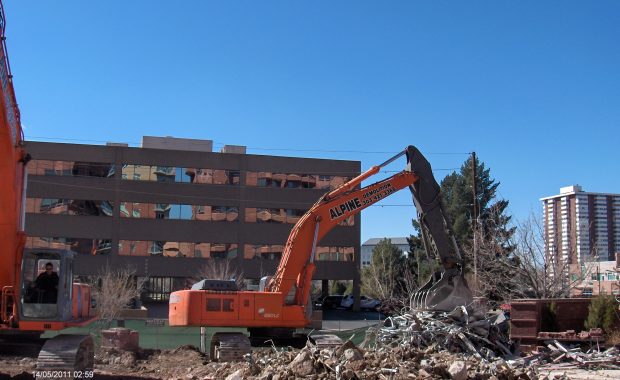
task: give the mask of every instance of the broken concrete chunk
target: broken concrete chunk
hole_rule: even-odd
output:
[[[226,377],[226,380],[243,380],[244,369],[239,369]]]
[[[296,376],[306,376],[314,373],[314,366],[313,355],[307,348],[303,348],[295,358],[290,364],[290,368]]]
[[[467,380],[468,375],[467,374],[467,366],[465,362],[463,361],[457,361],[453,363],[452,363],[448,369],[451,379],[456,380]]]
[[[344,353],[344,355],[347,361],[356,361],[364,359],[362,354],[359,350],[355,349],[347,349]]]

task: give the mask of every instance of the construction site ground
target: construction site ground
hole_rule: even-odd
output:
[[[379,325],[376,320],[356,319],[355,315],[342,311],[331,315],[340,315],[341,319],[332,320],[336,326],[356,325],[360,328],[349,330],[329,330],[343,340],[343,344],[331,347],[317,347],[308,342],[306,347],[298,348],[270,345],[252,348],[252,353],[239,362],[215,362],[198,350],[197,345],[178,345],[173,348],[146,348],[144,342],[166,346],[190,337],[198,343],[197,330],[183,330],[184,337],[174,337],[175,328],[142,324],[143,329],[158,328],[157,340],[140,338],[140,349],[134,352],[110,348],[98,348],[95,358],[94,379],[220,379],[231,380],[252,379],[256,380],[321,379],[454,379],[458,380],[473,379],[503,380],[522,379],[620,379],[620,361],[618,348],[586,347],[584,350],[550,341],[533,353],[518,355],[508,352],[509,342],[492,331],[495,322],[458,313],[430,313],[407,314],[389,318]],[[0,379],[37,379],[36,359],[31,357],[0,357]],[[131,327],[127,320],[124,326]]]
[[[194,347],[186,346],[171,350],[141,350],[138,354],[118,352],[98,353],[94,373],[94,379],[231,379],[251,378],[265,380],[269,378],[275,380],[303,378],[314,379],[336,378],[334,374],[313,374],[300,376],[295,373],[296,368],[290,365],[299,354],[299,350],[293,350],[276,354],[272,348],[265,347],[253,349],[253,357],[266,359],[277,364],[272,366],[271,377],[264,373],[265,366],[256,366],[247,362],[225,363],[212,362]],[[384,370],[408,366],[396,357],[391,361],[387,361],[376,367],[376,376],[368,376],[364,378],[387,379],[437,379],[446,378],[446,369],[453,358],[463,359],[448,353],[441,353],[422,358],[411,358],[410,361],[417,361],[417,368],[423,359],[437,358],[436,372],[417,369],[408,374],[397,372],[392,375]],[[1,357],[0,362],[0,379],[35,379],[35,367],[36,359],[19,357]],[[537,378],[546,379],[620,379],[620,370],[596,370],[572,369],[568,370],[541,371]],[[524,378],[517,372],[498,376],[481,369],[479,373],[470,370],[467,379],[515,379]],[[355,367],[373,367],[373,359],[364,357]],[[242,377],[234,377],[235,373]]]

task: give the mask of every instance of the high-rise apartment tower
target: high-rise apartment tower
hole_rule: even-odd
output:
[[[620,251],[620,194],[598,193],[586,192],[578,185],[560,188],[560,194],[542,198],[544,217],[545,251],[556,263],[581,264],[592,259],[600,261],[615,260],[615,253]]]

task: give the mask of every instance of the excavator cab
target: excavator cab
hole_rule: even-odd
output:
[[[73,262],[75,253],[67,250],[38,250],[26,250],[23,254],[20,296],[20,319],[26,321],[30,320],[65,321],[72,319],[73,279]]]

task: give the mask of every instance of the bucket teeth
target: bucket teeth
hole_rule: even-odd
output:
[[[463,306],[467,307],[472,303],[473,299],[472,295],[460,270],[442,272],[436,272],[427,283],[423,286],[413,295],[412,304],[413,308],[419,310],[442,311],[450,311],[459,306]]]

